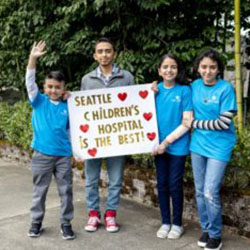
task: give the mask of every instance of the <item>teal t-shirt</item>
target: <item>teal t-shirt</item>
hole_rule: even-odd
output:
[[[192,102],[191,87],[187,86],[176,84],[171,88],[165,88],[162,81],[158,86],[158,92],[155,97],[157,118],[158,127],[160,143],[173,131],[180,125],[181,125],[183,116],[182,116],[184,111],[192,111]],[[166,152],[170,154],[177,155],[185,155],[189,154],[190,133],[187,133],[167,147]]]
[[[198,79],[192,83],[192,99],[194,110],[194,116],[195,120],[214,120],[218,119],[221,114],[227,111],[231,111],[236,112],[236,100],[234,90],[232,85],[228,82],[220,78],[215,85],[211,86],[205,85],[202,79]],[[192,136],[190,147],[190,151],[201,155],[206,157],[215,159],[223,161],[229,161],[231,154],[233,148],[236,142],[236,136],[234,128],[233,122],[232,122],[229,129],[225,130],[214,130],[194,129]]]
[[[32,119],[33,135],[33,139],[31,143],[31,147],[43,154],[55,156],[71,156],[72,154],[68,131],[69,125],[69,120],[67,103],[59,101],[58,105],[52,102],[51,102],[47,95],[44,95],[38,92],[37,96],[31,103],[33,108]]]

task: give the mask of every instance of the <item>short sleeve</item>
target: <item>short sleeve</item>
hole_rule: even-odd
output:
[[[191,88],[188,86],[184,86],[183,90],[182,103],[183,111],[189,111],[193,110],[192,99],[192,95]]]
[[[229,82],[228,85],[223,92],[221,96],[220,105],[220,114],[221,114],[227,111],[231,111],[235,112],[237,111],[236,100],[235,93],[233,87]]]
[[[33,108],[35,108],[43,101],[44,97],[39,90],[34,100],[32,102],[30,99],[30,102]]]

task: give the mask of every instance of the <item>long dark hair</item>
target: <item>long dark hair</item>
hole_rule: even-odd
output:
[[[178,70],[178,73],[176,77],[176,82],[181,85],[187,85],[189,84],[183,64],[178,57],[171,53],[166,53],[168,54],[164,54],[160,59],[158,67],[160,68],[165,59],[168,58],[172,59],[176,62]]]
[[[201,60],[202,60],[206,57],[211,59],[211,60],[216,62],[218,66],[218,72],[217,76],[223,77],[224,65],[220,55],[215,49],[207,49],[203,51],[196,57],[196,58],[194,62],[194,69],[198,76],[200,76],[199,75],[198,71]]]

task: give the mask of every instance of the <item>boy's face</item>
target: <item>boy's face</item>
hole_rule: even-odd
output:
[[[113,47],[112,44],[111,44],[107,42],[101,42],[97,44],[95,48],[95,52],[93,56],[94,58],[101,66],[106,67],[112,65],[113,62],[116,56],[116,52],[115,52]]]
[[[44,90],[45,94],[47,94],[52,101],[56,101],[64,94],[65,90],[64,86],[64,82],[61,82],[54,79],[45,79]]]

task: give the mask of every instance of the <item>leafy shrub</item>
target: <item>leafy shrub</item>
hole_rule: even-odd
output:
[[[235,147],[229,164],[227,170],[225,181],[226,186],[230,187],[243,189],[250,188],[250,134],[250,126],[244,127],[244,131],[241,136],[238,136],[238,141]]]
[[[31,109],[30,105],[26,102],[17,102],[14,106],[10,106],[5,103],[0,103],[0,118],[1,116],[0,125],[0,138],[8,141],[13,144],[21,147],[25,150],[29,149],[30,144],[32,136],[31,115]]]

